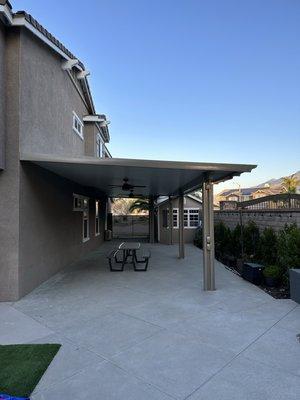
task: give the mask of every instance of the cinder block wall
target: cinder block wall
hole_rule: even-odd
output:
[[[261,231],[266,227],[272,227],[276,231],[282,229],[286,224],[290,224],[295,223],[300,226],[300,211],[275,210],[277,211],[272,210],[266,211],[267,210],[255,211],[242,211],[242,217],[243,225],[250,221],[254,221],[257,225]],[[221,221],[231,228],[233,228],[240,223],[240,213],[235,211],[215,211],[214,216],[216,224]]]

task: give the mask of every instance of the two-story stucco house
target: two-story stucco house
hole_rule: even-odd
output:
[[[27,293],[62,267],[97,246],[104,238],[105,217],[107,200],[100,192],[75,184],[41,168],[25,162],[20,162],[19,153],[27,153],[52,154],[73,157],[88,156],[93,157],[111,157],[106,145],[109,141],[109,132],[105,115],[97,115],[87,79],[88,74],[83,64],[67,49],[26,12],[13,13],[9,2],[1,0],[0,5],[0,241],[0,300],[14,300]]]
[[[136,187],[140,195],[149,198],[149,230],[150,244],[155,242],[155,200],[163,195],[178,200],[178,221],[179,257],[184,258],[184,196],[202,187],[203,231],[204,244],[203,261],[205,272],[204,290],[214,290],[213,191],[213,184],[253,170],[254,165],[126,159],[112,158],[106,146],[109,141],[108,122],[105,115],[96,113],[88,81],[88,72],[82,62],[33,18],[24,11],[14,13],[8,0],[0,0],[0,301],[14,301],[27,293],[61,269],[100,245],[104,239],[108,218],[109,198],[134,196]],[[187,224],[195,224],[196,213],[189,212]]]

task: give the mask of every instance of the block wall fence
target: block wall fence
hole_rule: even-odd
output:
[[[299,228],[300,226],[300,210],[267,210],[246,210],[241,212],[241,215],[239,211],[215,211],[214,213],[215,223],[222,222],[230,228],[234,228],[238,224],[240,223],[240,218],[242,217],[243,225],[250,221],[254,221],[257,225],[261,231],[266,227],[270,227],[277,231],[281,229],[287,224],[291,224],[296,223]]]

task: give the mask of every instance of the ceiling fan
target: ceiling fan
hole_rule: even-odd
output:
[[[128,178],[124,178],[123,180],[123,184],[121,185],[108,185],[111,187],[120,188],[124,191],[129,191],[133,192],[134,188],[144,188],[147,186],[141,185],[133,185],[127,182],[130,180]]]

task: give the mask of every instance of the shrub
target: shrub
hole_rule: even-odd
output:
[[[280,279],[282,275],[282,269],[277,265],[268,265],[263,271],[263,275],[268,278],[271,278]]]
[[[255,222],[251,221],[250,221],[244,226],[243,231],[243,247],[244,253],[246,258],[256,260],[258,259],[259,252],[259,248],[260,234],[259,229]]]
[[[280,231],[278,237],[278,259],[280,267],[286,272],[289,268],[300,268],[300,229],[294,224],[291,225],[286,225],[285,228]]]
[[[198,247],[202,249],[203,247],[203,234],[202,227],[198,227],[196,230],[194,238],[194,244]]]
[[[214,231],[215,235],[215,253],[217,258],[223,257],[225,255],[229,255],[230,253],[231,237],[231,232],[229,228],[222,222],[219,222],[219,223],[215,225]]]
[[[275,232],[272,228],[268,227],[263,230],[263,231],[260,237],[259,246],[259,254],[258,258],[261,263],[265,265],[273,265],[277,263],[277,257],[278,243],[277,236]]]
[[[241,238],[242,240],[241,230],[241,226],[238,224],[231,232],[230,242],[229,246],[230,254],[237,258],[241,258],[242,256],[242,245]]]

